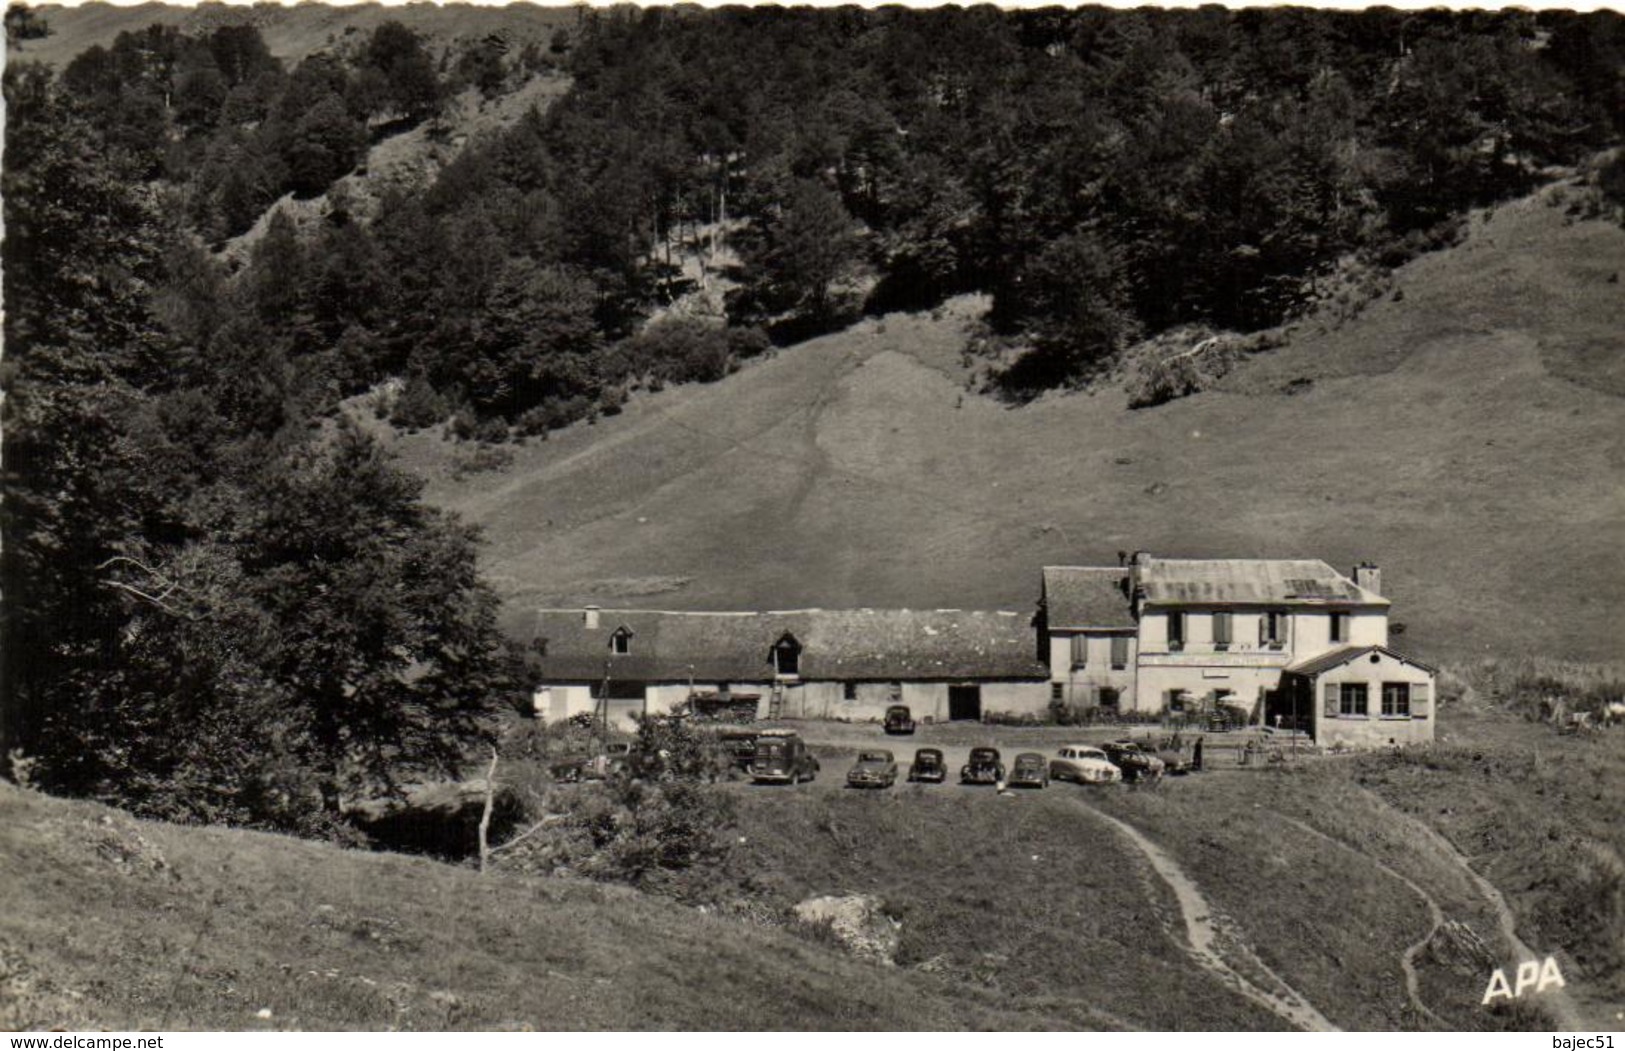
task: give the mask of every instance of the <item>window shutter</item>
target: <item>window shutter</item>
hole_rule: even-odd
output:
[[[1074,667],[1084,667],[1087,662],[1087,636],[1079,634],[1072,636],[1070,641],[1071,651],[1071,662]]]
[[[1258,619],[1258,631],[1257,635],[1258,643],[1261,646],[1268,642],[1268,628],[1267,615],[1260,615]]]
[[[1428,718],[1429,683],[1414,683],[1410,687],[1411,714],[1413,718]]]
[[[1232,642],[1232,615],[1226,611],[1213,614],[1213,641],[1217,644],[1228,644]]]
[[[1340,706],[1340,686],[1336,683],[1328,682],[1323,685],[1324,707],[1324,714],[1329,717],[1334,717],[1339,714]]]
[[[1114,636],[1111,640],[1111,664],[1115,667],[1126,667],[1127,662],[1128,640],[1122,636]]]

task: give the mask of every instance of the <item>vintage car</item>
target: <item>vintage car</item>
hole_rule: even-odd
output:
[[[1155,756],[1163,762],[1166,774],[1173,775],[1183,775],[1189,773],[1193,768],[1193,760],[1189,749],[1177,749],[1169,745],[1154,749]]]
[[[795,732],[778,730],[762,731],[757,737],[755,756],[748,771],[756,783],[782,783],[791,784],[814,780],[820,767],[818,761],[808,750],[804,741]]]
[[[885,733],[896,735],[906,735],[915,733],[917,725],[911,714],[910,710],[906,705],[890,705],[885,712],[883,727]]]
[[[1027,787],[1044,788],[1048,786],[1050,779],[1047,763],[1043,755],[1036,753],[1021,753],[1015,757],[1007,783],[1009,787]]]
[[[1061,748],[1050,764],[1050,778],[1059,781],[1071,781],[1081,784],[1093,784],[1114,783],[1122,780],[1122,772],[1108,757],[1102,749],[1088,745],[1069,745]]]
[[[1124,780],[1129,782],[1159,778],[1167,771],[1164,762],[1142,744],[1128,740],[1120,740],[1103,744],[1103,749],[1110,760],[1122,770]]]
[[[943,753],[937,748],[922,748],[917,750],[909,769],[908,780],[912,782],[941,783],[945,781],[947,769]]]
[[[860,752],[854,765],[847,774],[846,781],[848,787],[861,788],[889,788],[894,785],[897,775],[897,765],[892,752],[884,750],[865,750]]]
[[[999,750],[989,747],[976,747],[971,750],[968,761],[961,769],[961,784],[994,784],[1003,782],[1005,770]]]

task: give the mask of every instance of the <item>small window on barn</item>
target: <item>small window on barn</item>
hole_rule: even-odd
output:
[[[1340,689],[1340,695],[1339,714],[1345,716],[1356,716],[1363,717],[1368,715],[1368,704],[1367,685],[1363,683],[1342,683]]]
[[[1167,616],[1168,649],[1172,651],[1182,650],[1186,639],[1185,624],[1186,618],[1184,612],[1170,612]]]
[[[798,640],[790,633],[785,633],[773,647],[773,657],[776,674],[782,677],[792,677],[799,676],[799,659],[802,647]]]
[[[1128,657],[1128,638],[1124,636],[1115,636],[1111,639],[1110,648],[1110,661],[1112,670],[1120,670],[1126,668]]]
[[[858,694],[858,688],[856,683],[848,681],[843,684],[843,698],[847,701],[856,701]]]
[[[1329,640],[1334,643],[1346,642],[1348,638],[1348,614],[1344,612],[1334,612],[1330,614]]]
[[[1382,685],[1382,702],[1381,715],[1391,717],[1409,717],[1411,713],[1411,689],[1409,683],[1395,683],[1389,682]]]
[[[1215,612],[1212,617],[1213,640],[1216,649],[1227,649],[1233,641],[1233,614],[1229,612]]]
[[[1087,665],[1087,636],[1079,634],[1072,636],[1070,640],[1071,662],[1073,668],[1081,668]]]
[[[621,626],[613,634],[610,641],[612,653],[618,655],[626,655],[630,653],[630,647],[633,634],[627,627]]]

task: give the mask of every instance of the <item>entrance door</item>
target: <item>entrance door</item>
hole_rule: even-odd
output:
[[[980,687],[976,685],[950,685],[949,690],[949,720],[981,720],[981,702]]]
[[[1273,689],[1265,689],[1263,701],[1264,715],[1264,725],[1287,730],[1298,728],[1300,714],[1295,709],[1293,691],[1288,687]],[[1306,713],[1301,713],[1303,717],[1304,729],[1308,729],[1309,720]]]

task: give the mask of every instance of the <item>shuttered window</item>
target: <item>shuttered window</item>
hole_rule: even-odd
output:
[[[1346,716],[1368,716],[1368,704],[1367,685],[1363,683],[1342,683],[1341,690],[1339,714]]]
[[[1381,714],[1386,717],[1408,717],[1411,713],[1411,701],[1410,684],[1406,683],[1384,682],[1382,687]]]
[[[1324,714],[1328,717],[1334,717],[1339,714],[1341,699],[1340,685],[1336,683],[1326,683],[1323,688],[1324,700]]]
[[[1181,612],[1170,612],[1167,616],[1168,649],[1173,650],[1182,649],[1185,641],[1185,614]]]
[[[1428,704],[1430,688],[1428,683],[1412,683],[1410,687],[1411,714],[1413,718],[1424,719],[1428,717]]]
[[[1344,612],[1334,612],[1330,614],[1329,641],[1336,643],[1348,641],[1348,614]]]
[[[1111,638],[1110,649],[1110,662],[1113,669],[1122,669],[1126,667],[1128,656],[1128,639],[1123,636],[1115,636]]]
[[[1079,634],[1071,637],[1070,642],[1072,667],[1077,668],[1084,667],[1087,663],[1087,636]]]
[[[1264,614],[1260,619],[1260,641],[1267,645],[1279,645],[1285,642],[1286,620],[1286,614],[1272,611]]]
[[[1212,617],[1213,639],[1216,646],[1229,646],[1233,640],[1233,615],[1228,612],[1215,612]]]

